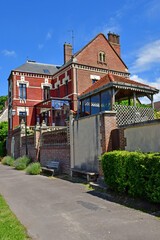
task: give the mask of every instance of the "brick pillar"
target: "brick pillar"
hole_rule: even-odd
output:
[[[42,134],[47,131],[48,128],[44,120],[43,120],[42,124],[40,128],[40,146],[44,145],[43,144],[43,139]]]
[[[100,129],[101,135],[101,140],[102,154],[104,154],[106,152],[112,151],[112,144],[111,131],[117,128],[116,113],[115,111],[107,111],[103,113],[102,113],[100,117],[101,125]]]
[[[126,143],[126,139],[124,135],[125,128],[121,128],[120,130],[119,128],[119,136],[120,148],[121,150],[125,150]]]
[[[101,139],[102,155],[106,152],[112,151],[112,139],[111,134],[112,130],[116,129],[117,128],[116,113],[115,111],[105,111],[107,112],[103,112],[100,117],[101,125],[100,127]],[[101,161],[99,161],[99,177],[98,181],[103,181],[103,173],[101,163]]]
[[[25,135],[25,123],[23,119],[22,120],[20,126],[21,131],[20,134],[20,147],[22,147],[22,137],[26,136]]]
[[[34,144],[36,151],[36,161],[39,161],[40,151],[40,126],[38,122],[37,123],[37,124],[35,128],[34,135]]]
[[[35,125],[34,138],[34,142],[35,148],[37,148],[39,143],[40,135],[40,126],[38,122],[36,126]]]

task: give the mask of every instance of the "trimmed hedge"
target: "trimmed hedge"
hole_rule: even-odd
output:
[[[26,172],[32,175],[36,175],[40,174],[41,170],[41,168],[40,163],[32,163],[27,167]]]
[[[102,163],[102,167],[104,174],[104,178],[105,182],[111,189],[120,193],[126,193],[132,196],[144,198],[150,201],[160,203],[160,153],[144,153],[138,152],[116,151],[108,152],[103,155],[101,159]]]
[[[17,170],[22,170],[26,169],[26,168],[31,161],[29,157],[27,156],[23,156],[25,157],[21,157],[17,159],[16,159],[13,165]]]

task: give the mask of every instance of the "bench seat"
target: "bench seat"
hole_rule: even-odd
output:
[[[59,173],[60,169],[59,165],[61,164],[58,162],[51,161],[47,161],[46,165],[42,167],[41,166],[42,171],[48,171],[52,173],[52,177],[53,176],[57,173]]]
[[[71,177],[72,177],[77,174],[86,175],[87,177],[87,181],[90,182],[92,181],[93,182],[97,180],[99,173],[95,172],[91,172],[79,169],[73,168],[71,170]]]

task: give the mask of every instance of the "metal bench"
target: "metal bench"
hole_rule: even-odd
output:
[[[52,172],[52,176],[54,176],[57,172],[57,175],[60,171],[60,163],[59,162],[51,161],[47,161],[46,165],[43,167],[41,167],[42,171],[47,171]]]
[[[90,182],[92,181],[93,182],[97,180],[99,173],[95,172],[90,172],[79,169],[73,168],[71,170],[71,177],[73,177],[75,175],[83,175],[87,176],[87,181]]]

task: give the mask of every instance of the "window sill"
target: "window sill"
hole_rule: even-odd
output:
[[[107,65],[107,63],[106,62],[98,61],[96,62],[99,64],[108,66]]]

